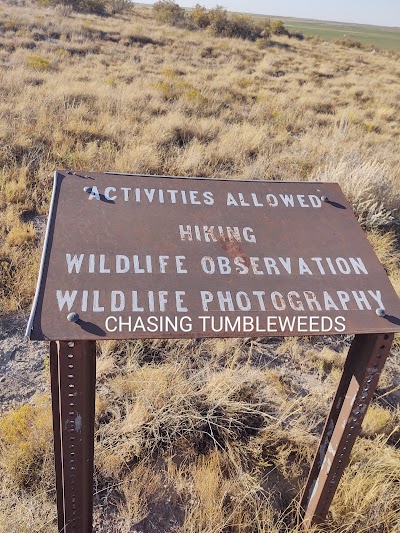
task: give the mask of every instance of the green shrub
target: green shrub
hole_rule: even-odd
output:
[[[335,44],[348,48],[353,48],[362,49],[363,47],[362,43],[361,42],[350,37],[345,38],[333,40],[334,44]]]
[[[120,14],[131,10],[133,6],[132,2],[129,1],[131,0],[108,0],[108,7],[112,15]]]
[[[190,14],[190,18],[197,27],[203,29],[207,27],[211,24],[211,21],[209,13],[206,8],[200,5],[201,4],[196,4],[194,8]]]
[[[210,27],[213,34],[217,36],[229,36],[229,19],[228,15],[227,10],[220,6],[217,6],[209,11],[210,23]]]
[[[294,38],[298,40],[303,41],[305,39],[304,35],[300,32],[290,32],[289,35],[290,38]]]
[[[49,59],[41,57],[42,56],[36,55],[28,55],[26,58],[26,63],[28,68],[32,70],[39,71],[45,71],[50,70],[51,66],[51,63]]]
[[[285,28],[284,23],[280,20],[273,20],[271,24],[271,32],[275,35],[289,35],[289,33],[287,29]]]
[[[234,14],[230,16],[225,8],[218,6],[209,10],[197,3],[188,16],[184,9],[172,0],[160,0],[154,4],[153,9],[156,19],[162,23],[166,23],[177,26],[184,26],[194,29],[204,29],[209,27],[213,35],[221,37],[240,38],[252,41],[260,40],[267,40],[271,31],[270,19],[257,20],[252,17],[245,15]],[[284,33],[288,34],[281,21],[275,21],[275,32]]]
[[[261,29],[254,21],[250,16],[240,15],[235,14],[231,17],[229,21],[230,29],[230,37],[235,37],[249,40],[254,41],[260,37]]]
[[[102,15],[106,13],[107,0],[38,0],[38,3],[43,6],[71,6],[68,8],[73,10],[71,11],[78,11],[98,14]]]
[[[209,27],[213,35],[221,37],[235,38],[239,38],[252,41],[258,41],[257,45],[261,48],[266,46],[271,33],[278,35],[287,35],[299,39],[304,39],[303,35],[298,32],[290,34],[281,20],[276,20],[272,22],[268,19],[263,19],[259,20],[247,15],[234,14],[230,16],[225,8],[221,6],[217,6],[209,10],[197,3],[188,16],[184,9],[179,6],[174,0],[158,0],[153,7],[153,11],[158,22],[170,24],[176,26],[184,26],[193,29],[204,29]]]
[[[271,23],[270,19],[263,19],[259,21],[258,20],[257,24],[259,31],[260,32],[259,37],[264,39],[268,39],[271,33]]]
[[[180,7],[177,3],[172,0],[160,0],[153,5],[153,11],[155,15],[156,20],[161,23],[165,23],[170,24],[176,26],[180,26],[185,24],[186,20],[186,14],[184,9]]]
[[[209,17],[211,22],[210,27],[213,34],[217,36],[240,38],[248,40],[255,41],[260,38],[267,39],[270,33],[270,25],[268,20],[260,22],[249,16],[235,14],[230,17],[224,8],[218,6],[209,11]]]

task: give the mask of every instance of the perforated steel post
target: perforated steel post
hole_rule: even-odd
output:
[[[333,402],[308,479],[304,492],[301,506],[304,511],[304,518],[303,522],[305,529],[315,524],[323,522],[327,515],[331,503],[343,472],[349,461],[351,450],[357,437],[360,432],[363,419],[377,384],[392,343],[394,335],[388,332],[387,334],[372,334],[356,335],[350,348],[344,368],[342,377]]]
[[[50,343],[50,357],[54,444],[58,519],[58,529],[64,533],[87,533],[92,531],[93,489],[94,422],[96,354],[96,341],[61,341]]]

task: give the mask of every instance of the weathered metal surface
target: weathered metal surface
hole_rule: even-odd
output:
[[[96,352],[95,341],[58,342],[51,342],[50,353],[51,382],[56,480],[58,523],[58,531],[65,533],[86,533],[92,530],[93,488],[94,419]]]
[[[59,364],[58,347],[56,341],[50,341],[50,365],[51,387],[52,410],[53,426],[53,438],[54,460],[56,479],[56,495],[58,526],[58,531],[62,531],[65,525],[64,518],[64,510],[62,462],[62,450],[61,431],[60,408],[59,395],[60,397],[59,380]]]
[[[349,461],[351,450],[360,431],[362,422],[378,381],[393,340],[393,334],[372,334],[368,335],[356,335],[350,348],[346,361],[342,377],[333,402],[308,479],[304,492],[301,506],[304,511],[304,528],[323,522],[326,516],[343,472]]]
[[[52,340],[126,338],[243,337],[395,332],[400,330],[400,302],[338,185],[325,183],[249,181],[65,172],[57,172],[39,285],[27,333],[33,339]]]

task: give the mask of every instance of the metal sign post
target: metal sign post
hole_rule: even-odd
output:
[[[338,185],[326,183],[247,181],[60,171],[56,174],[38,284],[27,333],[32,340],[50,340],[50,351],[58,520],[59,532],[86,533],[92,529],[93,446],[96,340],[108,339],[296,336],[355,334],[338,388],[305,489],[302,502],[305,527],[322,522],[325,518],[375,388],[395,332],[400,332],[400,304],[396,294]]]
[[[306,527],[323,522],[326,517],[331,503],[343,472],[349,461],[351,451],[357,436],[360,432],[363,419],[377,385],[382,370],[393,340],[394,334],[372,334],[368,335],[356,335],[350,348],[345,364],[342,377],[334,398],[330,413],[327,418],[316,455],[310,472],[304,492],[301,506],[304,512],[304,523]]]
[[[57,342],[51,341],[50,346],[50,362],[54,443],[58,521],[58,530],[67,533],[80,533],[92,531],[93,487],[94,420],[96,363],[96,341],[81,341]]]

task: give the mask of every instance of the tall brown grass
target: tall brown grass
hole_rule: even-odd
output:
[[[395,286],[400,291],[399,259],[400,125],[399,56],[354,49],[309,40],[303,42],[274,34],[266,46],[248,41],[213,36],[209,30],[195,31],[156,23],[150,9],[136,6],[131,13],[106,18],[27,5],[2,4],[0,14],[0,315],[26,308],[32,300],[42,235],[38,215],[47,214],[54,168],[257,179],[339,181]],[[350,340],[346,338],[330,338],[324,344],[318,339],[289,339],[99,342],[96,414],[96,531],[141,530],[195,532],[297,532],[298,501]],[[400,423],[396,388],[400,365],[398,345],[394,347],[378,390],[328,518],[327,530],[347,532],[394,532],[400,522],[398,482]],[[0,420],[0,531],[56,531],[48,397],[5,413]]]

